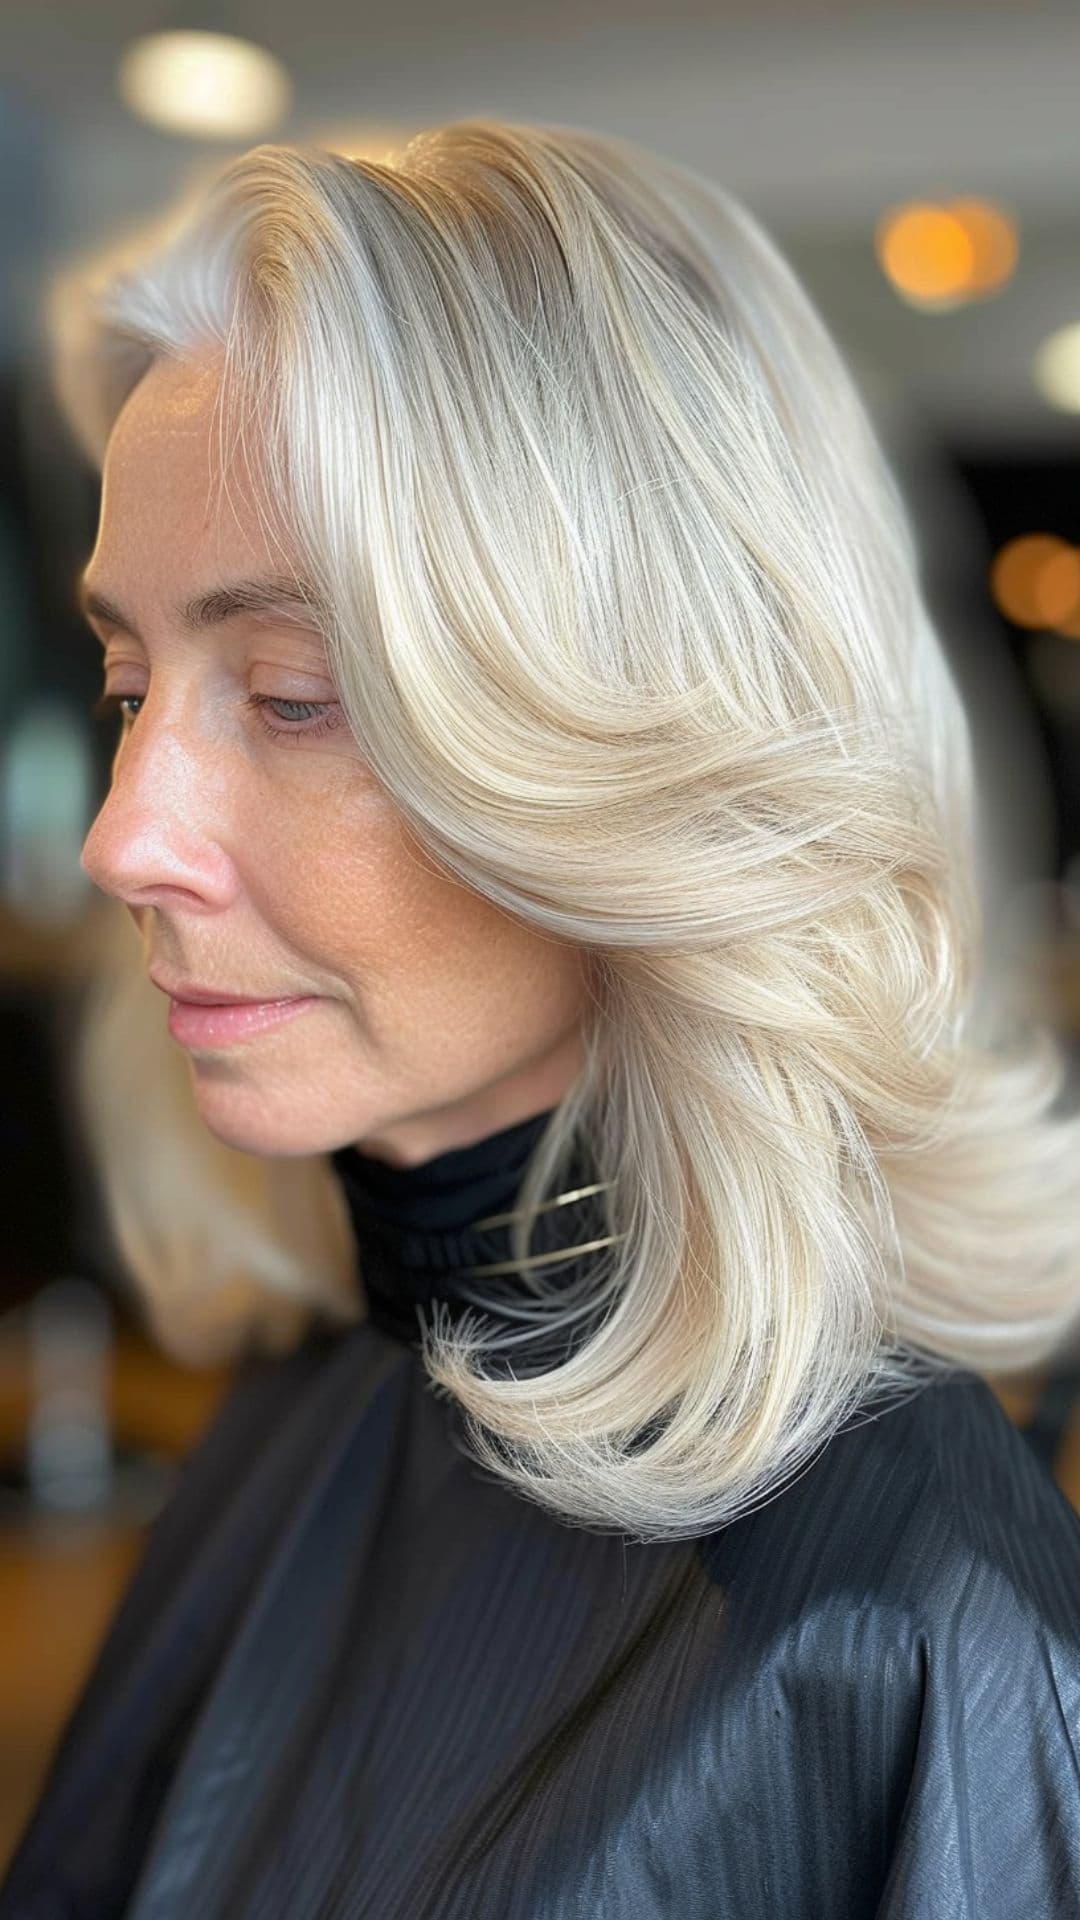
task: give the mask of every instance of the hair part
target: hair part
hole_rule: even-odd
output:
[[[918,553],[897,482],[838,350],[792,270],[748,210],[717,185],[630,142],[564,127],[472,118],[424,132],[384,164],[311,148],[262,145],[239,157],[152,230],[59,276],[49,308],[57,390],[81,447],[100,467],[112,422],[141,375],[160,356],[222,355],[221,449],[231,434],[259,475],[268,528],[324,599],[330,666],[358,746],[423,847],[471,888],[535,928],[588,951],[595,979],[585,1071],[553,1115],[522,1183],[514,1256],[528,1252],[530,1218],[585,1137],[606,1195],[614,1248],[595,1265],[584,1307],[522,1286],[528,1332],[602,1304],[599,1321],[564,1364],[523,1378],[490,1371],[518,1339],[480,1320],[426,1328],[422,1356],[432,1383],[461,1407],[473,1456],[518,1492],[578,1524],[651,1538],[685,1538],[760,1505],[848,1419],[957,1366],[1011,1373],[1059,1354],[1080,1315],[1080,1117],[1056,1111],[1067,1067],[1059,1039],[1020,1017],[985,951],[978,876],[986,864],[967,716],[921,594]],[[208,1140],[192,1098],[181,1097],[168,1033],[145,1022],[146,985],[131,940],[113,950],[86,1020],[82,1093],[123,1254],[159,1338],[174,1351],[222,1356],[298,1337],[298,1312],[362,1315],[362,1274],[323,1155],[289,1167],[290,1230],[246,1156]],[[174,1089],[154,1130],[132,1127],[118,1090],[124,1021],[141,1022],[145,1086]],[[220,1305],[241,1269],[252,1284],[229,1312]]]

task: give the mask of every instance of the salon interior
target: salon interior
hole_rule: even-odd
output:
[[[1005,7],[990,0],[863,5],[847,0],[538,0],[491,1],[373,0],[361,11],[341,0],[164,5],[140,0],[4,0],[0,119],[0,801],[0,1183],[5,1230],[0,1265],[0,1867],[13,1849],[60,1730],[165,1498],[232,1379],[229,1363],[184,1364],[156,1344],[127,1280],[95,1162],[72,1112],[67,1052],[95,961],[95,895],[78,853],[108,781],[112,736],[92,711],[100,691],[100,652],[75,604],[74,581],[94,542],[99,482],[61,420],[46,361],[40,313],[51,274],[86,247],[135,227],[206,170],[259,141],[306,141],[376,159],[428,124],[481,112],[594,127],[636,139],[724,182],[767,225],[801,276],[847,357],[902,482],[920,544],[924,591],[972,718],[988,829],[998,854],[987,936],[1066,1049],[1074,1099],[1080,1087],[1080,167],[1075,95],[1080,14],[1070,5]],[[1047,1370],[993,1381],[1007,1413],[1080,1509],[1080,1352]]]

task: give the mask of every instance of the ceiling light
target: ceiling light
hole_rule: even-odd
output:
[[[118,72],[118,89],[125,103],[135,115],[168,131],[204,139],[247,139],[267,132],[287,113],[291,98],[291,85],[285,68],[274,55],[248,41],[225,34],[203,31],[169,31],[143,36],[131,44],[123,55]]]
[[[1056,407],[1066,411],[1080,411],[1080,323],[1073,323],[1059,329],[1046,340],[1036,353],[1033,364],[1033,377],[1036,386],[1046,400]]]

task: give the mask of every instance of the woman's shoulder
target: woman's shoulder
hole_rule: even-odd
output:
[[[703,1560],[715,1579],[758,1587],[760,1569],[769,1568],[768,1590],[790,1584],[789,1601],[802,1611],[819,1606],[830,1595],[874,1601],[921,1631],[984,1636],[1037,1620],[1080,1646],[1080,1516],[983,1377],[960,1367],[884,1404],[869,1405],[847,1421],[783,1491],[733,1525],[702,1541]]]
[[[979,1570],[1062,1627],[1080,1636],[1080,1517],[1028,1439],[1007,1414],[987,1380],[969,1370],[959,1369],[868,1420],[861,1461],[857,1459],[860,1426],[838,1436],[850,1449],[853,1474],[872,1503],[876,1484],[887,1483],[898,1520],[902,1515],[908,1540],[922,1539],[924,1561],[946,1568]]]
[[[905,1920],[916,1914],[1061,1915],[1080,1912],[1080,1801],[1076,1792],[1077,1730],[1080,1725],[1080,1518],[985,1380],[959,1370],[842,1428],[780,1495],[700,1543],[703,1563],[720,1594],[711,1700],[718,1751],[737,1754],[740,1801],[781,1817],[797,1886],[784,1911],[825,1912],[819,1884],[855,1888],[831,1909]]]

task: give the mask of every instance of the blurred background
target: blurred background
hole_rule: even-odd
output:
[[[1066,1038],[1075,1090],[1080,1049],[1080,214],[1080,17],[1075,6],[988,0],[871,5],[852,0],[513,0],[460,0],[452,10],[422,0],[152,5],[143,0],[1,0],[5,78],[0,88],[0,843],[0,1179],[5,1223],[0,1288],[0,1872],[14,1847],[54,1743],[176,1472],[230,1383],[227,1369],[175,1365],[145,1335],[60,1083],[71,991],[86,970],[91,897],[77,854],[106,784],[113,729],[90,717],[100,680],[95,641],[73,610],[73,579],[94,545],[98,486],[57,416],[42,349],[42,293],[55,264],[160,210],[198,172],[259,140],[304,141],[377,158],[423,125],[477,113],[560,121],[633,137],[707,173],[740,195],[787,252],[845,351],[899,474],[920,538],[925,588],[973,719],[988,834],[997,852],[989,937],[1021,959],[1039,1012]],[[1048,1375],[993,1382],[1002,1404],[1080,1507],[1080,1396],[1068,1357]]]

